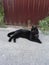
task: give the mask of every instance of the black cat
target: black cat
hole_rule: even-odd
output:
[[[9,40],[10,43],[13,38],[14,43],[15,41],[16,43],[16,39],[21,38],[25,38],[31,41],[37,42],[40,43],[42,42],[39,40],[39,32],[37,27],[32,26],[31,31],[27,30],[21,29],[8,33],[8,37],[10,37]]]

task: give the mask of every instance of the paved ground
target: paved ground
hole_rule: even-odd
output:
[[[15,28],[0,28],[0,65],[49,65],[49,35],[45,35],[41,33],[43,32],[40,32],[40,37],[39,37],[42,42],[42,44],[37,43],[29,41],[25,39],[20,38],[19,40],[18,38],[16,43],[11,42],[10,44],[8,41],[7,33],[13,30],[15,30]]]

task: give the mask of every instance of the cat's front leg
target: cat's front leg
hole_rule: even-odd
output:
[[[42,43],[37,37],[36,42],[37,42],[41,44]]]

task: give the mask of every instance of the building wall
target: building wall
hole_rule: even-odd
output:
[[[49,15],[49,0],[3,0],[4,9],[5,15],[5,23],[8,24],[16,24],[14,25],[18,24],[22,25],[20,24],[26,24],[30,23],[30,24],[34,23],[32,24],[37,24],[39,22],[37,21]]]

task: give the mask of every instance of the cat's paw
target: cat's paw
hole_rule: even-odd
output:
[[[14,40],[14,43],[16,43],[16,40]]]
[[[9,42],[11,42],[10,38],[8,41]]]

